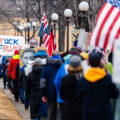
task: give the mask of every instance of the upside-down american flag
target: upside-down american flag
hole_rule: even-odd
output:
[[[41,24],[38,35],[43,38],[43,45],[46,47],[48,47],[50,37],[50,33],[48,25],[48,21],[44,12],[42,19]]]
[[[120,9],[119,11],[120,5],[120,0],[107,0],[105,4],[103,5],[98,14],[96,20],[96,24],[94,29],[91,34],[90,39],[90,45],[93,46],[98,46],[100,47],[108,50],[112,50],[113,48],[113,47],[115,40],[119,39],[120,37]]]

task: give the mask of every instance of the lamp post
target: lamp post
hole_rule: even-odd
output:
[[[25,37],[25,43],[26,41],[27,38],[26,37],[27,26],[26,22],[24,25]]]
[[[69,51],[69,18],[73,17],[72,16],[72,10],[70,9],[65,9],[64,14],[64,15],[67,19],[67,51]]]
[[[18,23],[16,22],[13,23],[13,24],[15,28],[15,34],[16,36],[16,32]]]
[[[59,17],[57,13],[52,13],[51,18],[53,22],[54,27],[54,31],[55,37],[56,39],[56,22],[58,21]]]
[[[32,23],[33,31],[33,37],[35,37],[35,29],[37,25],[37,22],[33,21]]]
[[[18,26],[19,32],[20,30],[21,35],[23,35],[22,32],[24,29],[24,27],[22,26]]]
[[[31,23],[26,23],[27,30],[28,34],[28,43],[30,39],[30,33]]]
[[[88,2],[84,1],[79,4],[79,9],[82,13],[81,18],[82,23],[81,21],[81,27],[87,29],[85,30],[89,29],[88,21],[85,14],[87,14],[85,13],[89,10],[89,6]]]

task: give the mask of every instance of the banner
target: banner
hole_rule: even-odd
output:
[[[120,40],[116,40],[114,47],[113,58],[113,82],[120,84]]]
[[[72,35],[72,46],[77,46],[78,41],[80,33],[80,29],[72,29],[71,33]]]
[[[25,44],[25,40],[24,37],[13,36],[1,35],[0,36],[0,55],[5,56],[12,56],[13,55],[15,50],[24,49]]]

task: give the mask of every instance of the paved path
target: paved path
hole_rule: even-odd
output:
[[[0,80],[0,88],[2,88],[4,92],[5,92],[9,99],[14,105],[16,108],[18,112],[18,113],[22,119],[18,119],[17,117],[17,119],[13,119],[13,120],[30,120],[30,111],[29,110],[25,110],[24,108],[24,104],[22,104],[19,102],[15,102],[13,96],[8,89],[3,89],[3,82],[1,78]],[[0,120],[12,120],[12,119],[2,119],[0,117]],[[3,100],[5,99],[1,100],[1,101],[5,101]],[[8,103],[7,101],[6,105]],[[11,110],[12,110],[12,109],[11,108]],[[7,111],[6,110],[6,112],[7,112]]]

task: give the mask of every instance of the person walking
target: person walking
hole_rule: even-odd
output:
[[[101,68],[101,63],[102,55],[99,53],[95,51],[93,51],[89,54],[89,58],[88,61],[91,67],[87,72],[88,73],[85,73],[83,77],[79,79],[78,84],[78,96],[79,100],[82,105],[82,120],[114,120],[113,116],[112,107],[110,101],[111,97],[112,99],[116,99],[119,95],[119,93],[115,85],[112,81],[112,79],[110,75],[106,73],[105,69],[103,68]]]
[[[13,84],[14,88],[14,92],[15,102],[18,102],[19,101],[19,97],[18,84],[18,80],[16,78],[15,74],[16,66],[19,62],[20,56],[19,55],[19,51],[17,50],[15,50],[13,58],[11,59],[8,67],[8,78],[11,79],[12,79]]]
[[[46,104],[42,102],[42,97],[40,89],[40,78],[43,67],[44,66],[46,62],[45,62],[48,56],[46,52],[46,51],[41,50],[39,51],[38,51],[33,55],[34,61],[32,64],[32,70],[29,74],[27,78],[26,85],[26,89],[25,91],[27,100],[31,101],[30,102],[30,113],[31,119],[38,120],[40,120],[42,116],[43,117],[47,117],[47,106]]]
[[[81,65],[81,59],[79,55],[75,55],[71,56],[69,65],[68,70],[68,75],[66,75],[66,76],[62,78],[60,90],[60,96],[65,102],[63,106],[62,115],[62,119],[60,120],[82,120],[82,108],[81,104],[79,104],[77,97],[77,83],[78,79],[82,76],[83,72],[83,69]]]
[[[47,99],[48,109],[48,120],[57,120],[56,115],[57,117],[57,104],[56,100],[57,96],[54,84],[54,80],[57,72],[62,64],[62,59],[58,53],[56,52],[54,52],[51,58],[47,60],[47,64],[44,66],[41,74],[40,87],[42,92],[42,96],[46,98]]]

